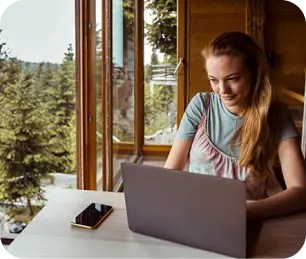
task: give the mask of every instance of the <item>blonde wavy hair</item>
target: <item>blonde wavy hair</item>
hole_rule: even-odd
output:
[[[242,32],[234,31],[232,32],[226,32],[213,39],[207,47],[202,52],[203,57],[206,59],[211,56],[216,56],[227,55],[242,58],[245,64],[252,76],[252,84],[249,99],[249,103],[243,115],[243,124],[234,132],[231,143],[231,147],[238,140],[240,151],[239,167],[249,167],[254,177],[258,179],[265,179],[274,174],[274,168],[275,157],[278,146],[278,138],[277,113],[279,102],[278,102],[274,91],[271,85],[268,73],[268,65],[265,53],[252,37]]]

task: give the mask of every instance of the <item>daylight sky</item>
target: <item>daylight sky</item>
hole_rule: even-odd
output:
[[[1,38],[7,45],[11,51],[11,54],[25,61],[38,62],[45,61],[57,63],[61,63],[63,58],[69,44],[75,45],[75,29],[74,6],[74,0],[23,0],[12,4],[5,10],[0,20],[0,29],[2,29]],[[151,49],[147,46],[145,49],[145,63],[149,62],[151,53]],[[145,13],[145,20],[148,21],[152,20],[151,16]],[[101,10],[101,0],[97,2],[97,10]],[[97,12],[97,20],[101,19],[99,12]]]
[[[74,23],[74,0],[24,0],[11,4],[4,12],[0,21],[0,27],[3,31],[1,37],[7,44],[10,49],[12,54],[23,60],[30,61],[40,61],[61,62],[63,58],[63,55],[70,43],[74,45],[75,30]]]

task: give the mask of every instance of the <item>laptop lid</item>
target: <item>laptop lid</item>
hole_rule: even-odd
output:
[[[133,231],[150,236],[183,244],[226,255],[237,257],[246,257],[246,193],[245,184],[241,181],[212,176],[167,169],[160,167],[123,162],[121,165],[129,228]]]

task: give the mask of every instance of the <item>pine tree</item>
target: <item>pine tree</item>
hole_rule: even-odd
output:
[[[49,112],[51,112],[52,107],[52,103],[54,100],[55,90],[57,85],[56,78],[56,72],[54,72],[52,67],[50,63],[40,63],[37,68],[34,75],[35,85],[39,93],[39,95],[42,101],[42,106]]]
[[[70,167],[71,163],[70,156],[70,133],[71,129],[70,124],[73,113],[75,110],[75,67],[73,50],[71,44],[70,44],[64,58],[63,62],[60,66],[60,70],[58,74],[58,78],[56,80],[56,84],[52,90],[51,94],[52,98],[52,101],[49,108],[53,120],[51,125],[53,133],[54,134],[50,142],[53,146],[52,151],[57,157],[57,172],[64,172],[68,173],[72,172]]]
[[[7,60],[7,54],[5,50],[4,50],[6,43],[2,42],[0,38],[0,94],[2,91],[4,86],[3,86],[7,79],[6,76],[7,76],[5,72],[6,72]],[[0,31],[0,36],[1,34],[1,29]]]
[[[69,138],[69,155],[70,169],[72,172],[76,172],[77,168],[76,149],[76,112],[74,111],[71,118],[69,125],[70,128],[69,133],[70,131]]]
[[[15,58],[11,57],[9,57],[9,54],[7,50],[5,50],[6,43],[2,41],[0,37],[0,94],[2,92],[6,84],[12,83],[12,84],[17,80],[16,76],[20,70],[21,69],[21,65],[19,61]],[[0,29],[0,36],[1,36],[2,29],[1,31]]]
[[[46,178],[52,171],[51,169],[54,162],[54,158],[50,150],[48,141],[50,137],[48,129],[44,126],[48,124],[48,116],[40,106],[40,101],[37,97],[37,90],[34,85],[32,75],[23,73],[19,70],[18,79],[14,84],[10,83],[6,84],[0,96],[0,105],[2,109],[0,116],[0,187],[1,199],[7,202],[13,202],[21,199],[25,199],[29,216],[33,215],[31,199],[44,199],[41,184],[42,179]],[[17,77],[13,68],[13,73],[6,78]]]

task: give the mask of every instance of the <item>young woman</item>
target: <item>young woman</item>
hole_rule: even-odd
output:
[[[241,32],[226,32],[215,38],[203,51],[206,69],[213,93],[198,93],[191,101],[184,114],[174,143],[165,165],[166,168],[183,170],[189,158],[191,172],[207,174],[230,178],[245,181],[247,188],[247,213],[249,218],[260,217],[273,217],[295,212],[306,209],[306,173],[304,159],[299,146],[299,136],[287,107],[277,100],[269,80],[267,61],[264,52],[249,35]],[[267,194],[267,181],[275,178],[274,165],[277,158],[280,163],[286,189],[270,197]]]

